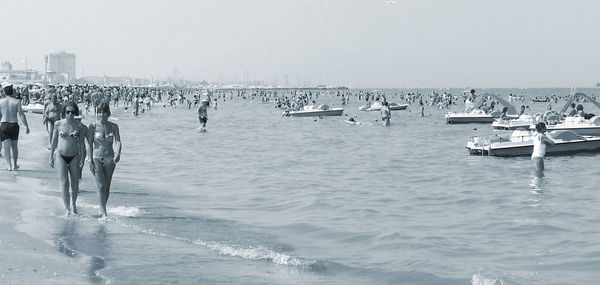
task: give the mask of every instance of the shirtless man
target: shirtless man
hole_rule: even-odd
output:
[[[24,113],[22,109],[21,101],[15,97],[15,94],[11,83],[3,88],[6,98],[0,99],[0,140],[2,143],[9,171],[15,170],[19,168],[17,163],[18,157],[18,141],[19,129],[17,113],[26,128],[26,134],[29,134],[30,130]],[[14,167],[11,163],[11,153],[14,163]]]

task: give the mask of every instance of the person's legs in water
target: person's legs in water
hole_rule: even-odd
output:
[[[81,174],[79,164],[80,157],[77,154],[72,160],[68,166],[68,170],[71,181],[71,207],[73,215],[78,213],[76,206],[76,201],[78,196],[79,188],[79,181]]]
[[[112,158],[104,158],[94,157],[93,162],[95,166],[96,170],[95,176],[96,178],[97,188],[99,192],[99,198],[100,212],[102,216],[107,216],[106,204],[110,193],[110,185],[115,168],[115,164]]]
[[[61,155],[57,153],[55,156],[55,166],[57,169],[59,180],[64,206],[67,212],[66,214],[69,215],[71,214],[69,187],[68,171],[68,167],[67,162],[63,159]]]
[[[544,170],[544,166],[543,157],[533,157],[535,169],[537,171],[542,171]]]

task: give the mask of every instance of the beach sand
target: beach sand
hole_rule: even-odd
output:
[[[0,221],[0,283],[5,284],[89,284],[83,264],[79,258],[67,256],[58,246],[55,242],[26,234],[23,230],[28,228],[51,233],[53,229],[49,228],[48,220],[35,218],[41,216],[48,216],[48,219],[66,219],[54,213],[60,213],[62,204],[60,198],[51,203],[47,203],[47,198],[40,197],[34,192],[49,188],[45,191],[56,191],[57,198],[61,196],[56,187],[56,171],[48,166],[47,138],[44,127],[39,124],[40,116],[27,114],[32,133],[26,135],[22,126],[19,140],[19,163],[22,169],[12,172],[6,170],[7,166],[4,157],[0,158]],[[48,207],[55,210],[48,213]]]

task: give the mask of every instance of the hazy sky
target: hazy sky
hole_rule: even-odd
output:
[[[281,0],[157,1],[153,0],[68,0],[56,1],[0,0],[0,61],[10,61],[15,69],[24,69],[22,61],[27,56],[29,67],[42,71],[44,53],[65,51],[77,54],[77,76],[86,75],[119,75],[167,77],[176,69],[187,79],[221,81],[262,79],[283,84],[286,73],[289,84],[338,84],[365,87],[588,87],[600,80],[600,1],[508,0],[489,1],[481,0],[414,0],[408,1],[362,0],[342,1],[315,0],[303,1]]]

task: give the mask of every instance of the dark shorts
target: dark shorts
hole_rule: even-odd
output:
[[[18,140],[19,130],[19,125],[16,123],[1,122],[0,127],[0,141],[3,141],[9,139],[14,140]]]
[[[199,118],[200,122],[202,123],[206,123],[207,121],[207,117],[206,117],[203,116]]]

